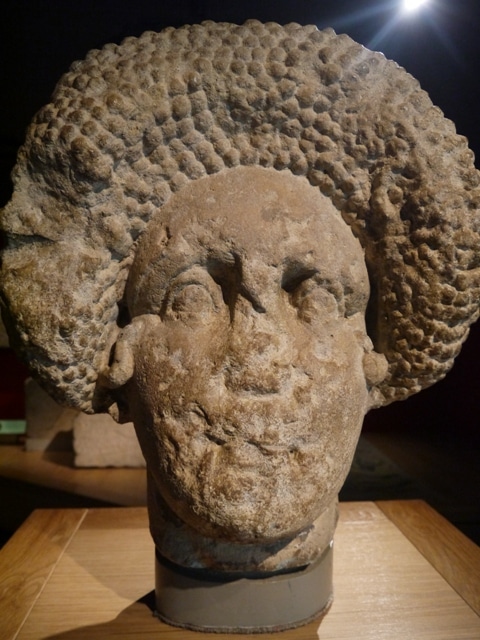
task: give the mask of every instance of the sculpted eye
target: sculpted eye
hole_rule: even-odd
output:
[[[213,281],[207,285],[201,282],[177,282],[172,286],[167,294],[164,306],[163,319],[167,321],[178,320],[191,324],[208,323],[211,314],[217,313],[218,309],[218,302],[217,298],[221,296],[221,292],[217,291],[218,287]]]
[[[296,309],[299,319],[307,323],[313,323],[318,320],[322,321],[329,317],[337,317],[344,312],[344,302],[343,289],[340,283],[332,282],[323,278],[315,270],[297,272],[283,281],[282,287],[288,293],[290,302]]]
[[[176,292],[171,302],[171,311],[175,314],[189,314],[193,312],[199,312],[208,311],[210,307],[214,307],[213,300],[209,292],[206,287],[200,284],[189,284],[184,286]]]
[[[324,319],[329,316],[337,317],[339,313],[339,306],[337,298],[333,292],[323,284],[315,281],[314,279],[308,279],[299,284],[296,288],[290,295],[291,303],[297,310],[298,317],[303,321],[309,323],[313,323],[317,320]]]

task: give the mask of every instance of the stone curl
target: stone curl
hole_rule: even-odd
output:
[[[50,103],[37,114],[29,129],[14,172],[14,196],[1,215],[7,237],[1,286],[5,319],[14,345],[22,352],[39,379],[58,400],[89,412],[106,410],[112,401],[99,380],[124,315],[123,290],[137,240],[155,212],[189,181],[241,165],[257,165],[301,175],[331,199],[364,247],[372,288],[367,322],[376,349],[387,356],[390,374],[379,389],[378,405],[404,398],[444,377],[479,313],[480,255],[479,176],[466,142],[410,75],[391,61],[328,29],[249,21],[241,26],[212,22],[148,33],[91,52],[60,79]]]

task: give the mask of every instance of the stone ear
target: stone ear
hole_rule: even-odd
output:
[[[135,324],[131,324],[121,330],[113,347],[110,362],[102,377],[106,386],[111,389],[117,389],[123,386],[132,378],[134,371],[134,365],[133,346],[137,338],[138,328]]]
[[[386,358],[383,354],[373,351],[367,351],[363,357],[363,366],[366,382],[369,387],[373,387],[377,386],[386,378],[388,371],[388,363]]]
[[[382,393],[379,391],[378,386],[387,377],[389,365],[386,357],[382,354],[372,350],[365,353],[363,357],[363,367],[366,383],[369,390],[369,399],[368,410],[379,407],[384,405],[386,401]]]

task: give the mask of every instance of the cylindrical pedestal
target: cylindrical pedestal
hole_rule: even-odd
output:
[[[225,633],[250,633],[273,632],[300,626],[326,613],[332,601],[332,575],[333,551],[331,543],[319,559],[310,565],[294,571],[270,573],[253,573],[243,574],[183,568],[164,559],[157,552],[156,563],[156,601],[157,615],[164,621],[172,625],[202,631]]]

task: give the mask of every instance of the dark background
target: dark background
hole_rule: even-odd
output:
[[[389,0],[260,0],[256,1],[200,0],[79,0],[75,2],[60,0],[4,0],[1,11],[0,36],[0,207],[8,200],[11,190],[9,174],[15,161],[16,150],[22,142],[25,129],[35,112],[47,102],[57,80],[75,59],[83,58],[89,49],[99,47],[108,42],[119,42],[127,36],[208,19],[241,23],[250,17],[264,21],[314,23],[320,28],[331,26],[339,33],[346,33],[359,42],[392,58],[416,77],[432,99],[456,125],[458,132],[468,137],[472,149],[480,159],[480,29],[480,2],[476,0],[430,0],[430,5],[414,15],[400,17],[400,2]],[[480,447],[479,411],[480,407],[480,324],[472,329],[471,334],[451,373],[437,385],[407,400],[370,413],[364,426],[368,430],[424,429],[435,431],[439,437],[453,432],[476,447]],[[18,417],[22,374],[7,349],[0,352],[0,406],[1,418]]]

